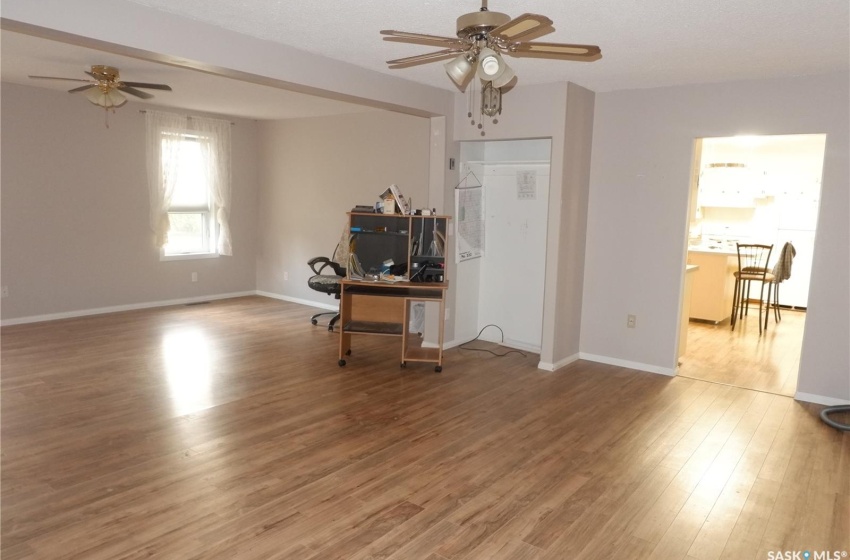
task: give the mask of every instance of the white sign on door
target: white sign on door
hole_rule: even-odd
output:
[[[516,174],[517,198],[519,200],[535,200],[537,192],[537,173],[533,170],[528,171],[518,171]]]

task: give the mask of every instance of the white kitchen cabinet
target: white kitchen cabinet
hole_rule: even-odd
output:
[[[704,207],[752,208],[756,206],[756,201],[752,193],[744,190],[728,188],[723,188],[714,190],[700,188],[698,192],[698,205]]]
[[[747,168],[739,167],[719,167],[705,169],[700,176],[698,190],[698,205],[705,207],[722,207],[751,208],[756,206],[755,198],[764,196],[764,185],[760,177]]]

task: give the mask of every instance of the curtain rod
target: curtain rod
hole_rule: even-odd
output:
[[[148,111],[141,109],[143,110],[139,110],[139,113],[145,114]],[[187,115],[186,118],[190,119],[194,118],[193,116],[189,115]],[[231,121],[229,121],[231,125],[235,126],[236,124],[235,122]],[[202,117],[196,117],[199,118],[204,118]]]

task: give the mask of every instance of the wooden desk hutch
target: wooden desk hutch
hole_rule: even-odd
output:
[[[445,298],[448,282],[446,275],[446,245],[449,216],[423,216],[390,214],[348,213],[352,240],[351,254],[356,256],[366,276],[363,280],[352,278],[352,267],[348,266],[348,277],[341,282],[339,365],[346,366],[346,356],[351,355],[352,335],[369,335],[402,337],[400,365],[405,368],[408,362],[434,363],[436,372],[442,371],[442,351],[444,330]],[[436,347],[425,346],[419,333],[410,332],[410,325],[413,304],[422,303],[439,303],[438,340]],[[395,264],[407,263],[408,277],[414,281],[387,282],[368,278],[372,274],[379,273],[389,259]]]

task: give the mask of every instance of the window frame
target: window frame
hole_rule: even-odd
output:
[[[180,206],[170,205],[167,213],[169,217],[173,214],[201,214],[203,222],[203,228],[207,233],[204,237],[204,250],[195,252],[175,253],[166,253],[166,246],[160,247],[159,252],[160,261],[170,261],[215,258],[219,257],[217,246],[219,232],[216,218],[216,206],[212,190],[212,185],[207,182],[206,188],[207,202],[206,206],[190,206],[184,205]],[[161,139],[169,135],[178,135],[181,142],[205,142],[212,143],[213,139],[193,131],[183,130],[164,130],[160,132]],[[160,159],[165,155],[161,150]]]

